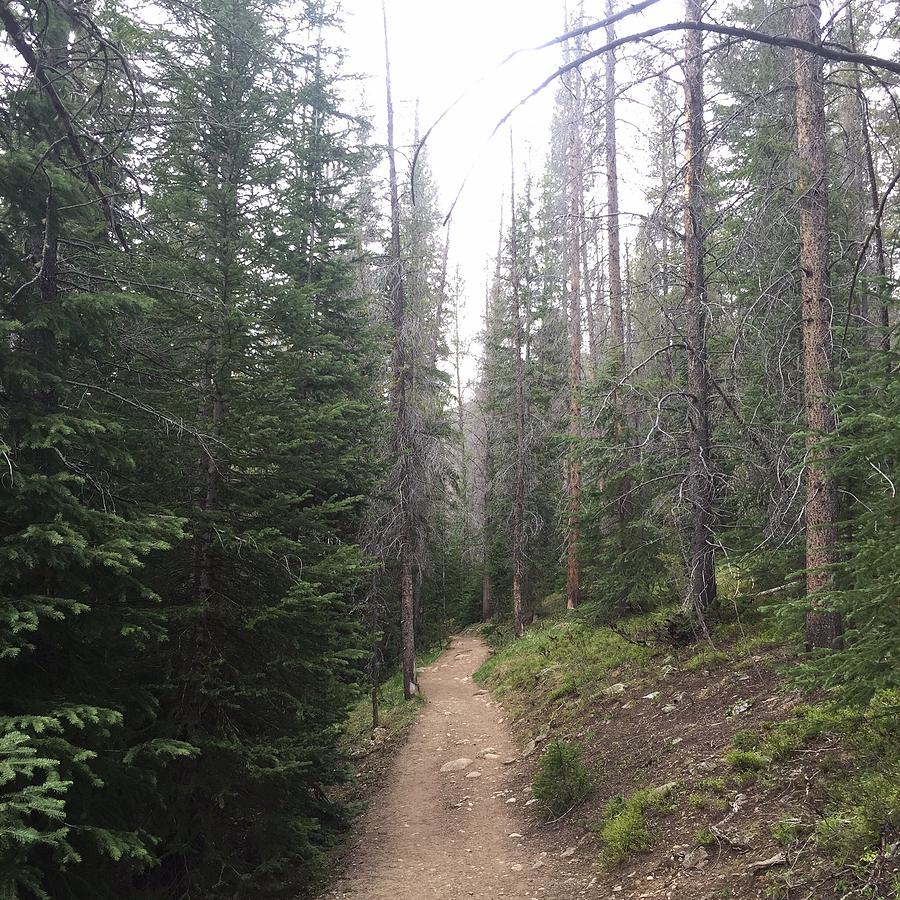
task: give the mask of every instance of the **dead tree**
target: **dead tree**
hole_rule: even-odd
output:
[[[608,293],[610,312],[610,351],[614,366],[614,377],[620,377],[625,368],[625,335],[621,275],[620,231],[617,165],[616,87],[616,64],[614,50],[604,55],[605,71],[605,139],[607,206]],[[616,40],[615,25],[611,23],[606,26],[606,41],[610,44]],[[613,16],[612,0],[607,0],[606,13],[608,18]]]
[[[582,354],[582,317],[579,236],[580,203],[578,186],[581,175],[581,70],[575,72],[575,89],[568,143],[569,225],[567,239],[567,261],[569,272],[569,318],[570,366],[567,483],[566,487],[568,511],[567,518],[567,609],[575,609],[580,605],[581,597],[579,548],[580,526],[581,465],[580,461]]]
[[[510,137],[511,186],[510,263],[510,274],[514,321],[514,390],[516,449],[513,500],[513,600],[515,631],[516,637],[521,637],[524,631],[523,608],[523,592],[525,545],[524,519],[526,465],[525,428],[525,371],[523,353],[523,331],[518,259],[518,225],[516,212],[515,171],[512,131]]]
[[[392,382],[391,389],[391,403],[394,420],[393,452],[397,467],[396,520],[400,589],[401,646],[404,696],[408,701],[417,691],[415,632],[415,600],[413,576],[414,530],[412,450],[412,426],[413,358],[409,348],[407,310],[402,267],[400,226],[400,206],[395,156],[394,127],[387,17],[383,7],[386,84],[387,142],[391,212],[391,228],[389,286],[393,340],[391,359]]]
[[[685,157],[684,216],[685,290],[688,365],[687,382],[689,465],[687,483],[687,493],[690,506],[690,562],[688,603],[705,629],[705,612],[714,604],[716,597],[715,558],[711,535],[711,520],[713,496],[713,481],[711,467],[711,438],[709,418],[709,377],[706,338],[707,316],[707,293],[704,264],[705,240],[703,219],[704,209],[703,185],[705,140],[702,31],[689,30],[685,35],[684,87],[685,95]],[[689,21],[699,21],[701,8],[699,0],[686,0],[686,16]]]
[[[874,318],[874,323],[880,330],[873,345],[884,350],[890,350],[889,321],[888,304],[885,299],[887,276],[887,267],[881,221],[879,193],[870,130],[869,118],[861,82],[859,66],[853,66],[853,83],[864,164],[867,197],[873,222],[872,233],[875,273],[878,279],[878,283],[874,314],[867,308],[865,316],[867,326],[872,322],[870,317]],[[852,5],[848,2],[847,15],[851,50],[857,51]],[[870,341],[872,328],[866,327],[866,339]]]

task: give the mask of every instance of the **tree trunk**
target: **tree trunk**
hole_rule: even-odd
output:
[[[415,633],[415,601],[413,579],[413,546],[411,440],[410,404],[413,378],[412,360],[408,350],[406,305],[402,267],[400,231],[400,208],[395,156],[394,127],[387,20],[386,11],[383,4],[386,82],[387,133],[391,213],[391,264],[390,286],[393,334],[392,365],[394,380],[391,399],[395,421],[394,451],[398,466],[398,531],[400,591],[401,647],[404,698],[408,700],[417,692]]]
[[[706,339],[707,298],[704,266],[705,240],[703,220],[704,210],[703,186],[705,129],[703,114],[703,87],[702,32],[689,30],[685,36],[684,82],[686,127],[685,151],[684,235],[688,365],[687,384],[689,431],[688,501],[691,508],[691,556],[687,604],[694,612],[701,626],[705,630],[705,613],[716,601],[715,557],[711,537],[711,519],[713,492],[709,414],[709,378]],[[701,12],[700,0],[686,0],[686,18],[691,21],[699,21]]]
[[[887,282],[887,268],[881,223],[879,216],[880,200],[869,125],[869,119],[860,77],[859,67],[854,66],[854,87],[865,168],[867,195],[872,219],[875,271],[878,278],[878,285],[873,316],[871,308],[867,310],[867,320],[876,326],[878,331],[874,332],[875,340],[871,340],[872,329],[867,326],[867,337],[872,345],[885,351],[890,350],[889,319],[888,304],[885,296],[888,291]],[[857,51],[852,4],[848,4],[847,12],[851,50]]]
[[[824,443],[834,430],[832,366],[831,304],[828,297],[828,200],[823,75],[823,59],[816,55],[798,51],[796,65],[796,102],[797,142],[801,173],[800,228],[800,263],[804,365],[804,397],[807,433],[806,442],[806,541],[807,591],[812,607],[807,617],[807,642],[810,647],[834,647],[840,643],[841,623],[839,614],[822,609],[821,597],[833,587],[833,566],[836,560],[836,494],[830,467],[830,452]],[[818,0],[802,0],[796,11],[796,37],[812,43],[821,43],[820,8]]]
[[[578,220],[580,211],[578,186],[580,175],[581,148],[580,143],[580,72],[575,70],[576,83],[575,102],[569,136],[569,169],[570,215],[568,265],[570,276],[570,304],[569,315],[570,349],[570,375],[567,483],[568,514],[567,523],[567,609],[576,609],[581,601],[579,546],[580,534],[579,520],[581,484],[580,451],[581,419],[580,396],[582,373],[582,317]]]
[[[621,275],[621,262],[617,162],[616,87],[616,65],[614,51],[605,53],[605,139],[606,161],[607,210],[608,290],[610,313],[610,354],[614,364],[613,377],[622,377],[625,363],[625,335]],[[614,24],[606,25],[606,39],[609,44],[616,39]],[[607,0],[606,13],[608,17],[613,15],[613,0]]]
[[[524,631],[523,608],[523,581],[525,548],[524,533],[524,509],[526,466],[525,451],[525,375],[523,353],[523,337],[522,314],[519,289],[518,248],[513,140],[511,131],[510,136],[511,176],[510,275],[515,320],[514,327],[515,430],[516,434],[516,444],[513,509],[513,600],[515,631],[516,637],[521,637]]]

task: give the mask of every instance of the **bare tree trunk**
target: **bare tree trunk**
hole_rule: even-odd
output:
[[[689,430],[688,500],[691,507],[691,557],[687,600],[705,631],[705,613],[716,601],[715,555],[711,539],[711,517],[713,497],[713,482],[711,468],[711,439],[709,419],[709,379],[706,337],[707,300],[704,264],[705,247],[703,186],[705,130],[703,115],[704,98],[702,32],[689,30],[685,36],[684,86],[686,119],[684,221],[685,283],[688,363],[687,387]],[[686,0],[686,19],[699,22],[701,12],[700,0]]]
[[[387,18],[383,3],[386,80],[387,133],[391,211],[391,264],[390,285],[393,333],[392,365],[394,380],[391,399],[395,421],[394,453],[399,467],[398,486],[398,531],[400,591],[401,645],[404,696],[408,701],[417,691],[415,633],[415,602],[413,578],[413,535],[410,404],[413,379],[412,359],[408,351],[406,304],[402,268],[400,230],[400,208],[395,156],[393,112]]]
[[[807,591],[811,605],[806,624],[807,644],[811,647],[836,647],[841,641],[841,615],[821,608],[821,595],[829,591],[834,583],[832,567],[836,560],[836,494],[830,468],[830,453],[824,442],[834,430],[832,366],[831,304],[828,297],[828,200],[823,75],[823,59],[813,54],[798,51],[796,71],[796,101],[797,141],[801,172],[800,229],[800,257],[804,363],[804,397],[806,413],[806,543]],[[796,9],[796,37],[812,43],[821,43],[820,8],[818,0],[802,0]]]
[[[567,483],[568,514],[567,521],[567,609],[576,609],[581,602],[580,565],[578,546],[580,535],[580,505],[581,483],[580,451],[581,421],[580,395],[582,376],[582,315],[580,269],[579,234],[578,224],[580,209],[578,185],[580,176],[581,152],[580,120],[581,74],[577,69],[574,74],[576,81],[575,99],[569,138],[569,171],[570,213],[568,263],[570,278],[570,304],[569,315],[570,349],[570,375]]]
[[[623,373],[625,362],[625,334],[622,293],[617,158],[616,87],[616,65],[614,51],[605,53],[605,138],[606,160],[607,203],[608,290],[610,313],[610,347],[611,357],[614,362],[614,377],[619,377]],[[606,26],[606,39],[609,44],[615,40],[615,27],[611,24]],[[613,16],[613,0],[607,0],[606,17]]]
[[[482,587],[482,621],[488,621],[493,613],[493,603],[490,544],[492,521],[491,505],[493,496],[494,464],[492,441],[493,437],[490,416],[486,416],[484,468],[485,487],[483,497],[483,564]],[[502,254],[503,232],[503,203],[501,202],[500,222],[494,281],[494,286],[499,287],[500,269],[500,262]],[[491,290],[488,286],[485,295],[485,333],[489,334],[491,322]]]
[[[879,280],[875,309],[874,324],[880,328],[881,332],[873,344],[883,350],[890,350],[889,320],[888,305],[885,299],[887,272],[882,229],[879,214],[880,201],[867,110],[858,67],[853,67],[855,98],[858,111],[860,132],[862,136],[868,199],[873,225],[873,237],[876,274]],[[850,50],[857,51],[852,4],[848,4],[847,14],[850,38]],[[871,310],[867,310],[867,317],[871,314]]]
[[[523,353],[523,337],[522,314],[519,289],[518,244],[515,185],[515,172],[512,131],[510,134],[511,184],[510,274],[515,321],[514,353],[515,410],[516,449],[513,506],[513,600],[515,631],[516,637],[521,637],[524,632],[523,608],[524,536],[524,509],[526,466],[525,451],[525,375]]]

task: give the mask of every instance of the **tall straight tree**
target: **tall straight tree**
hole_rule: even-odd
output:
[[[833,588],[833,567],[837,560],[836,539],[837,500],[827,440],[835,429],[833,398],[831,311],[828,278],[828,198],[823,60],[819,55],[800,51],[796,61],[796,113],[797,147],[800,164],[800,268],[802,319],[805,421],[806,425],[806,586],[811,605],[806,622],[807,645],[814,648],[833,647],[840,644],[842,623],[839,614],[822,607],[822,596]],[[815,45],[821,44],[821,9],[817,0],[802,0],[795,12],[795,37]]]
[[[513,522],[513,603],[515,634],[520,638],[524,631],[523,608],[523,590],[525,559],[525,533],[524,529],[526,464],[525,428],[526,410],[525,365],[518,246],[518,234],[519,224],[516,211],[515,163],[512,130],[510,136],[511,183],[510,270],[514,336],[513,345],[514,380],[515,450],[512,518]]]
[[[688,603],[704,628],[706,610],[714,604],[716,597],[715,559],[711,527],[713,486],[709,413],[709,381],[707,339],[707,291],[705,274],[704,193],[704,170],[705,136],[702,31],[689,29],[685,35],[684,85],[685,95],[685,119],[684,251],[688,370],[687,380],[689,469],[688,474],[688,502],[690,506],[690,561]],[[686,20],[700,22],[701,8],[700,0],[686,0]]]
[[[613,364],[613,378],[620,378],[624,373],[626,349],[621,272],[620,227],[618,185],[617,154],[616,65],[615,52],[611,50],[604,55],[605,78],[604,86],[605,144],[607,203],[607,251],[610,342],[610,353]],[[615,24],[606,25],[606,42],[610,44],[616,39]],[[613,17],[613,0],[607,0],[606,16]]]
[[[581,133],[582,93],[581,73],[579,68],[574,74],[575,88],[571,110],[567,150],[568,162],[568,221],[566,254],[569,283],[569,415],[566,495],[567,499],[567,533],[566,542],[567,564],[566,587],[567,609],[576,609],[581,603],[581,583],[579,549],[580,535],[581,475],[580,447],[581,427],[582,345],[581,261],[579,224],[581,208],[578,186],[580,182],[582,159]]]
[[[414,380],[414,362],[410,352],[401,245],[401,214],[396,163],[394,122],[387,13],[383,2],[387,125],[387,142],[391,219],[389,291],[391,300],[391,317],[393,333],[391,402],[394,419],[394,438],[393,449],[397,471],[396,543],[399,564],[402,672],[404,697],[408,700],[417,692],[415,626],[416,615],[413,572],[415,513],[413,496],[412,421],[411,408]]]

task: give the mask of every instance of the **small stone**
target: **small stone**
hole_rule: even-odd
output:
[[[605,696],[609,696],[610,697],[619,695],[625,692],[627,686],[623,683],[615,683],[603,689],[601,693]]]
[[[668,713],[675,711],[676,707],[676,706],[669,704],[663,707],[662,706],[662,711]]]
[[[516,839],[522,838],[522,834],[514,832],[508,835],[509,838]]]
[[[572,856],[576,851],[576,847],[569,847],[564,850],[559,854],[560,858],[566,858]]]
[[[442,765],[440,771],[443,772],[454,772],[461,771],[468,767],[472,762],[472,760],[468,758],[458,758]]]
[[[519,872],[523,870],[523,865],[521,864],[515,863],[517,864],[512,864],[510,867],[512,871],[514,871]]]
[[[702,868],[707,864],[709,855],[707,851],[703,846],[691,851],[685,855],[682,861],[682,865],[685,869]]]
[[[480,771],[472,771],[466,774],[466,778],[469,779],[480,778],[482,774]]]
[[[753,706],[753,700],[745,699],[740,699],[731,705],[726,711],[726,718],[732,718],[745,713]]]
[[[519,760],[514,757],[509,757],[504,759],[502,765],[506,766],[514,764]]]
[[[660,696],[660,691],[656,691],[643,696],[643,700],[644,699],[652,701],[656,699]]]

